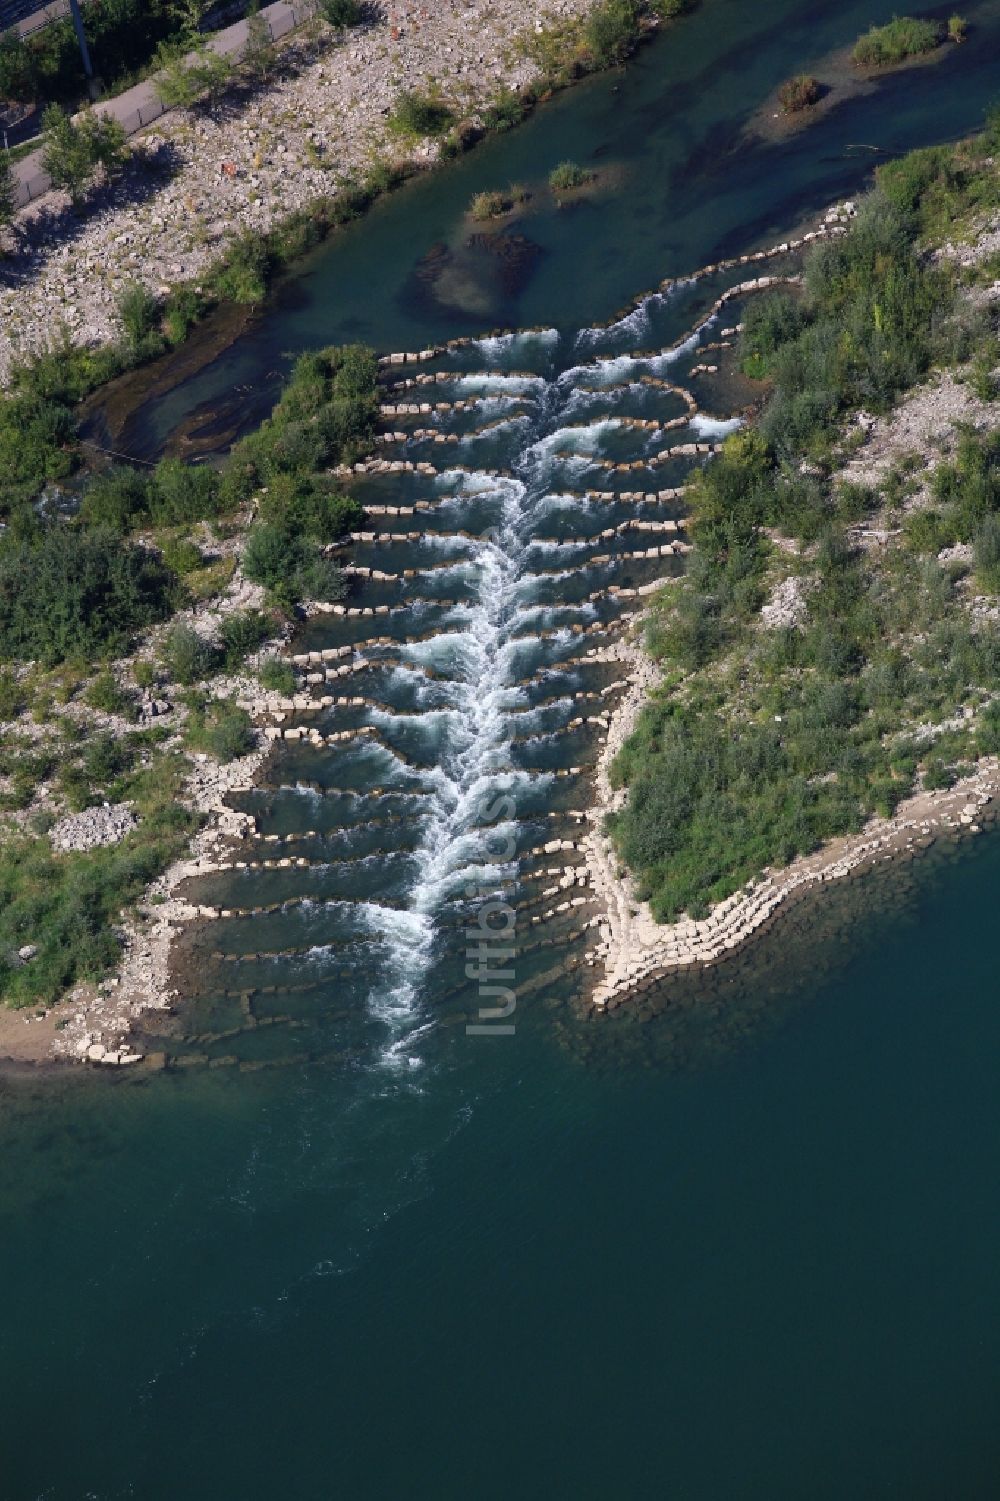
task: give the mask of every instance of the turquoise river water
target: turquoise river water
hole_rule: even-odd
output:
[[[705,977],[670,984],[614,1018],[589,1021],[579,1003],[593,909],[585,886],[550,892],[576,853],[600,722],[620,687],[611,653],[632,589],[683,565],[680,554],[644,555],[684,537],[678,488],[693,459],[661,457],[670,444],[713,443],[739,418],[740,392],[698,371],[743,304],[705,316],[739,272],[678,285],[601,329],[634,294],[721,257],[772,243],[835,198],[861,189],[874,159],[975,129],[995,92],[1000,3],[973,5],[968,45],[853,96],[802,133],[768,140],[753,124],[781,79],[822,62],[892,5],[706,0],[620,74],[591,81],[546,106],[523,128],[401,192],[316,255],[230,350],[135,412],[126,440],[151,452],[182,435],[204,442],[264,415],[291,357],[305,347],[357,337],[397,351],[505,325],[523,332],[477,339],[417,369],[436,381],[385,399],[464,403],[460,409],[387,421],[406,436],[385,453],[426,467],[360,481],[380,542],[356,541],[348,560],[394,576],[360,585],[350,602],[380,615],[315,619],[296,644],[349,669],[314,692],[356,699],[297,716],[306,729],[360,732],[336,745],[281,745],[245,806],[258,826],[233,868],[192,882],[190,896],[235,914],[189,932],[178,948],[179,1013],[149,1021],[142,1043],[166,1064],[159,1072],[0,1079],[0,1499],[57,1501],[367,1497],[678,1497],[686,1501],[992,1498],[1000,1485],[999,1091],[1000,1011],[992,951],[1000,845],[989,836],[799,905],[749,955]],[[514,1012],[481,1033],[465,933],[500,895],[514,906]],[[534,192],[519,222],[472,244],[464,210],[473,191],[518,179]],[[560,209],[542,186],[550,166],[569,155],[599,170],[596,191]]]

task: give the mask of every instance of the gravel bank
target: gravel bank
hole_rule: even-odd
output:
[[[535,69],[512,45],[517,37],[550,21],[585,16],[596,0],[435,0],[434,7],[403,3],[386,6],[379,21],[338,37],[319,23],[281,48],[281,71],[269,85],[236,106],[204,112],[175,111],[135,138],[136,160],[91,216],[76,221],[63,194],[49,193],[17,216],[31,249],[0,263],[0,385],[8,380],[12,364],[57,343],[64,329],[75,344],[96,345],[118,336],[115,299],[125,282],[138,281],[154,291],[202,275],[229,242],[244,232],[260,233],[366,171],[376,159],[399,158],[402,147],[388,132],[385,119],[400,91],[435,86],[468,118],[502,86],[519,88],[534,81]],[[438,144],[427,140],[408,153],[427,166],[437,158]]]

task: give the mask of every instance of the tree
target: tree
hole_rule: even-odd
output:
[[[241,61],[242,71],[253,80],[263,83],[270,75],[276,66],[277,54],[267,23],[260,12],[259,4],[255,2],[247,15],[247,39]]]
[[[335,29],[339,30],[359,24],[363,18],[362,7],[358,0],[320,0],[320,10],[325,20]]]
[[[68,192],[75,206],[79,205],[98,168],[102,168],[109,177],[119,170],[126,159],[127,151],[125,134],[121,125],[109,116],[88,110],[77,123],[56,104],[50,104],[43,114],[43,167],[54,185]]]
[[[30,102],[35,96],[37,82],[33,55],[23,39],[14,31],[7,31],[0,38],[0,100],[25,104]]]

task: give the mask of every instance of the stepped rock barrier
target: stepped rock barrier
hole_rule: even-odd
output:
[[[314,912],[335,912],[334,926],[281,948],[223,932],[214,953],[229,972],[259,962],[297,966],[280,984],[229,987],[254,1023],[250,996],[315,992],[316,976],[302,984],[303,963],[325,975],[386,973],[393,997],[389,1036],[420,1019],[419,989],[435,932],[458,932],[462,914],[448,885],[476,866],[491,892],[510,893],[513,873],[492,868],[480,829],[467,818],[469,790],[503,775],[524,793],[514,822],[528,950],[556,947],[573,934],[589,947],[565,958],[595,1016],[612,1010],[674,968],[712,962],[750,939],[795,891],[878,858],[901,832],[872,829],[855,849],[826,852],[825,864],[801,876],[778,872],[723,904],[704,922],[656,928],[619,875],[600,823],[613,801],[607,770],[654,677],[632,637],[644,602],[675,580],[686,551],[685,476],[719,451],[706,415],[691,388],[647,362],[689,360],[690,380],[718,373],[711,350],[729,348],[740,326],[713,327],[724,307],[796,279],[781,266],[718,291],[686,340],[644,353],[595,354],[580,334],[583,362],[555,375],[506,368],[535,357],[551,373],[554,330],[504,331],[383,357],[380,450],[338,471],[346,480],[387,477],[387,491],[365,506],[369,521],[334,548],[360,597],[309,604],[314,648],[288,652],[297,682],[292,694],[255,694],[250,703],[264,747],[288,748],[287,772],[266,793],[310,825],[305,831],[264,832],[251,816],[232,814],[228,845],[188,865],[185,875],[208,879],[225,872],[263,882],[217,901],[208,886],[171,900],[169,924],[255,922],[288,912],[298,931],[315,923]],[[660,300],[704,278],[796,251],[805,238],[712,266],[649,295]],[[452,417],[467,419],[499,393],[518,414],[459,433],[446,430]],[[988,788],[983,781],[963,790],[954,817],[978,828]],[[560,807],[596,768],[597,808]],[[914,843],[931,834],[949,815],[938,810],[906,826]],[[489,434],[490,465],[454,449]],[[683,468],[677,483],[656,486],[649,472],[674,461]],[[260,1024],[299,1026],[288,1005]],[[610,475],[580,488],[580,464]],[[392,894],[380,893],[378,871],[393,864]],[[439,574],[448,573],[448,598],[428,594]],[[200,1046],[239,1034],[213,1025]],[[569,419],[607,404],[608,414],[580,423]],[[599,451],[606,430],[615,434],[614,459]],[[636,365],[632,380],[619,380],[622,359]],[[551,785],[551,807],[538,808],[538,794]],[[318,782],[313,750],[328,758]],[[689,441],[669,441],[697,420]],[[839,222],[807,238],[839,233]]]

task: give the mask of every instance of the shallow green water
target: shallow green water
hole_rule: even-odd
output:
[[[892,7],[706,2],[699,15],[642,57],[628,81],[600,80],[559,101],[519,133],[398,197],[324,254],[255,333],[137,425],[151,442],[239,378],[264,397],[281,352],[351,335],[399,348],[482,327],[483,317],[414,304],[412,268],[436,240],[460,244],[459,210],[475,187],[537,175],[563,155],[624,164],[624,191],[573,213],[539,212],[522,227],[546,252],[516,295],[476,270],[499,321],[553,327],[547,338],[480,345],[451,360],[451,394],[482,388],[485,368],[528,368],[536,380],[519,395],[491,376],[486,414],[508,424],[458,449],[471,474],[369,482],[369,501],[438,500],[423,542],[356,551],[356,561],[428,570],[407,589],[373,585],[365,602],[450,599],[373,622],[313,625],[307,646],[393,636],[353,687],[380,708],[333,711],[321,728],[376,722],[382,749],[284,750],[251,806],[263,835],[298,833],[304,868],[250,871],[201,883],[201,897],[255,911],[201,931],[182,950],[190,1005],[150,1039],[173,1063],[156,1077],[5,1083],[0,1094],[0,1284],[5,1290],[0,1378],[0,1496],[13,1498],[435,1496],[984,1497],[996,1494],[997,1292],[997,989],[990,945],[1000,847],[993,838],[798,908],[749,964],[659,997],[666,1008],[597,1025],[577,1017],[573,919],[525,926],[544,876],[522,859],[514,1036],[470,1037],[463,1024],[478,1000],[463,976],[469,881],[488,892],[510,871],[488,871],[474,800],[515,783],[518,850],[568,832],[586,787],[548,774],[594,755],[589,733],[565,736],[566,694],[606,687],[609,675],[585,662],[565,677],[570,637],[537,639],[540,624],[616,626],[614,608],[566,609],[597,581],[642,582],[654,564],[590,565],[596,529],[631,515],[628,503],[581,504],[593,456],[656,450],[602,421],[607,414],[674,417],[675,399],[634,384],[640,373],[683,378],[695,352],[642,365],[614,358],[635,347],[670,349],[718,287],[653,302],[611,334],[578,333],[639,289],[782,229],[860,178],[851,140],[898,148],[972,127],[988,98],[995,31],[781,147],[734,146],[745,119],[776,82]],[[445,424],[467,436],[484,412]]]

